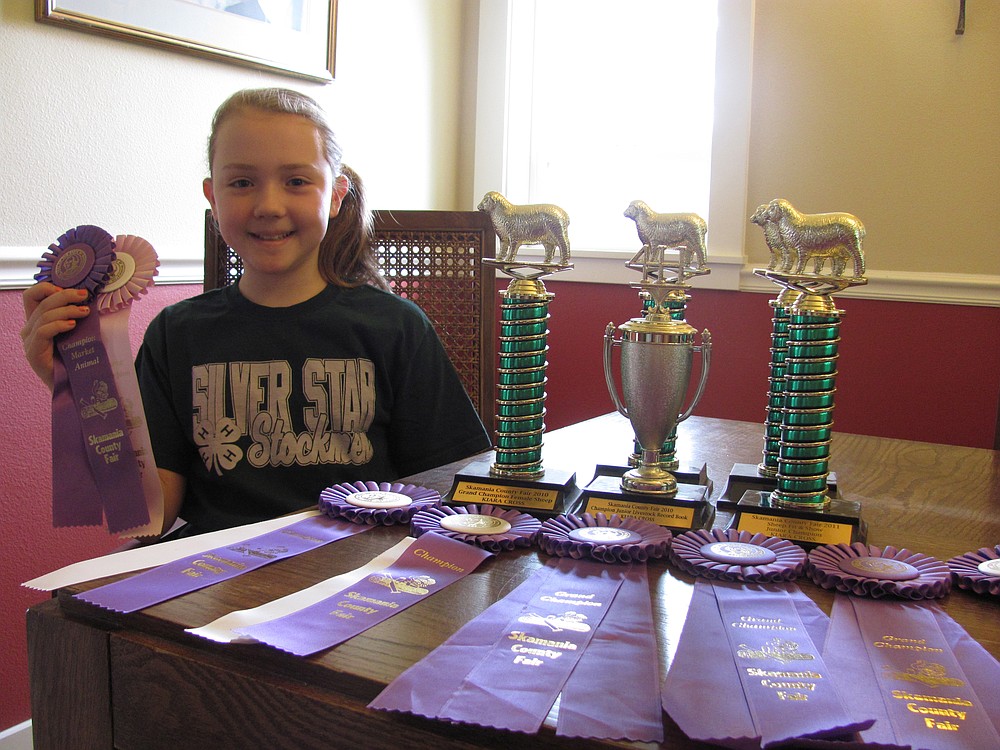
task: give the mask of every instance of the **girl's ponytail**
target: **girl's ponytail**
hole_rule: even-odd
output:
[[[347,165],[341,164],[341,173],[349,182],[348,189],[342,201],[338,215],[330,220],[327,232],[320,246],[319,259],[319,271],[327,283],[343,286],[357,286],[368,284],[389,291],[389,286],[380,272],[372,241],[372,218],[368,210],[363,182],[357,173]]]

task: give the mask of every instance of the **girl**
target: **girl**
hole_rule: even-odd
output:
[[[242,90],[226,101],[215,114],[208,149],[210,175],[202,186],[224,239],[240,256],[245,270],[237,285],[215,290],[165,308],[150,324],[135,363],[165,501],[165,529],[179,516],[189,523],[189,534],[261,520],[312,505],[324,487],[349,480],[389,481],[488,449],[491,443],[428,319],[415,305],[389,292],[369,244],[370,222],[359,177],[341,163],[341,150],[319,106],[309,97],[289,89]],[[89,313],[81,293],[41,283],[24,292],[26,323],[22,335],[26,355],[36,373],[52,388],[52,340]]]

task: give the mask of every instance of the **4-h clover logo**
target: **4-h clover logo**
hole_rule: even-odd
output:
[[[232,470],[243,457],[244,452],[235,442],[241,436],[234,420],[225,416],[216,423],[209,420],[197,421],[194,430],[194,440],[198,446],[198,450],[208,470],[214,470],[220,477],[224,470]]]

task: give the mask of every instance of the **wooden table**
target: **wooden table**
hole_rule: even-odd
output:
[[[261,645],[220,645],[183,633],[184,628],[202,625],[230,611],[252,607],[362,565],[405,535],[405,528],[382,527],[130,615],[109,614],[71,598],[73,593],[113,579],[73,587],[27,612],[35,748],[196,748],[425,747],[597,747],[617,744],[560,739],[548,724],[534,737],[453,725],[367,709],[366,704],[389,682],[544,564],[536,550],[501,555],[485,562],[474,574],[335,648],[311,658],[297,658]],[[1000,542],[1000,452],[840,434],[835,437],[831,467],[838,474],[841,495],[862,500],[871,544],[910,548],[943,559]],[[763,427],[757,424],[693,417],[681,426],[677,450],[682,462],[707,463],[715,500],[723,493],[732,464],[759,461]],[[621,464],[632,447],[629,423],[614,413],[547,434],[544,457],[546,467],[575,469],[581,486],[589,480],[596,464]],[[671,661],[692,591],[693,579],[658,561],[648,567],[664,674]],[[995,656],[1000,657],[998,601],[955,589],[941,605]],[[461,462],[420,474],[411,480],[446,492]],[[669,719],[665,717],[666,747],[694,747]],[[829,613],[833,596],[803,579],[799,585]]]

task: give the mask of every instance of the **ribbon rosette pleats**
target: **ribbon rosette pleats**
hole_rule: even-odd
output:
[[[97,309],[103,314],[112,313],[125,309],[141,296],[147,293],[157,272],[159,264],[157,256],[151,244],[141,237],[130,235],[119,235],[114,242],[115,257],[112,263],[108,279],[101,289],[96,300]]]
[[[359,481],[334,485],[323,490],[320,495],[319,510],[326,515],[360,524],[375,525],[391,525],[409,522],[417,512],[438,505],[441,501],[440,493],[435,490],[411,484],[364,482]]]
[[[806,553],[802,548],[784,539],[732,529],[690,530],[676,537],[671,545],[670,558],[672,563],[689,574],[706,578],[727,581],[755,583],[792,581],[802,573],[806,563]]]
[[[671,532],[651,522],[601,513],[594,515],[586,513],[581,516],[566,514],[547,520],[542,524],[537,537],[538,543],[542,550],[551,555],[576,559],[589,558],[608,563],[640,562],[664,557],[671,542]]]
[[[64,233],[45,252],[38,264],[39,271],[35,275],[35,280],[40,282],[47,281],[63,288],[78,288],[87,290],[89,299],[103,286],[109,275],[115,258],[115,244],[111,235],[101,228],[90,225],[81,225]]]
[[[884,548],[858,543],[848,544],[818,546],[809,552],[806,573],[818,586],[840,592],[875,598],[891,596],[914,600],[940,598],[949,593],[951,588],[951,572],[946,564],[932,557],[906,549],[900,549],[890,546]]]
[[[969,590],[979,594],[989,594],[995,596],[1000,596],[1000,544],[992,548],[984,548],[955,557],[948,561],[948,566],[951,571],[954,584],[962,589]]]
[[[414,515],[411,522],[411,534],[418,538],[427,533],[434,532],[453,539],[477,546],[494,553],[530,546],[534,537],[540,526],[540,522],[528,514],[495,506],[470,504],[466,506],[440,506],[421,511]]]

